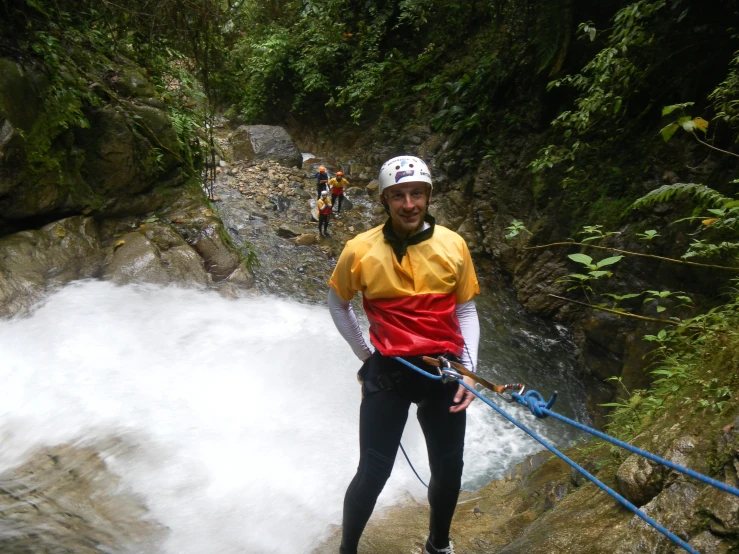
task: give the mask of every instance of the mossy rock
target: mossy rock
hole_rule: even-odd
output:
[[[13,126],[25,132],[30,131],[41,109],[40,91],[31,75],[23,71],[17,63],[4,58],[0,58],[0,120],[6,118]]]
[[[120,73],[111,79],[111,83],[114,89],[122,96],[133,98],[141,98],[155,96],[155,90],[153,86],[141,69],[134,67],[126,67],[120,71]]]

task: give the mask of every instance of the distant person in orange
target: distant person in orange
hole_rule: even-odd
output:
[[[337,213],[341,212],[344,188],[349,186],[349,182],[345,179],[342,171],[338,171],[335,178],[328,181],[328,185],[331,189],[332,196],[331,199],[332,205],[336,205],[336,201],[338,197],[338,204]]]
[[[321,193],[321,197],[318,201],[317,205],[319,214],[319,220],[318,224],[319,228],[319,235],[322,237],[330,237],[328,230],[329,219],[332,211],[332,203],[328,196],[328,191],[324,189]]]
[[[318,171],[316,175],[317,183],[317,199],[320,200],[322,191],[328,191],[328,182],[329,178],[328,173],[325,166],[320,166]]]

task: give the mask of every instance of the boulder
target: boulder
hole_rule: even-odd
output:
[[[234,133],[232,139],[233,156],[234,160],[265,161],[274,161],[288,167],[302,167],[302,155],[285,129],[279,126],[259,125],[245,125],[238,128]]]
[[[238,255],[226,245],[223,238],[226,234],[220,221],[211,221],[203,227],[202,227],[195,240],[192,244],[193,247],[203,259],[207,270],[212,276],[215,281],[220,281],[230,276],[240,266],[240,260]]]
[[[365,195],[365,191],[361,188],[359,187],[353,186],[346,189],[345,188],[344,194],[348,197],[357,198],[355,197],[360,197]]]
[[[150,97],[155,95],[155,89],[148,79],[144,75],[143,70],[131,64],[131,66],[123,68],[118,75],[114,76],[111,80],[112,87],[121,95],[131,97]]]
[[[300,246],[309,245],[315,244],[317,242],[317,238],[314,234],[310,233],[302,234],[295,238],[295,243]]]
[[[304,230],[298,226],[287,223],[283,223],[277,230],[278,236],[285,238],[294,238],[299,236],[305,234]]]
[[[164,237],[160,237],[156,240],[150,240],[144,230],[134,231],[127,233],[108,248],[105,265],[102,276],[119,284],[125,284],[142,282],[158,284],[205,285],[209,283],[209,277],[205,269],[203,259],[176,232],[168,233],[161,228],[167,224],[154,225],[158,234],[164,232]]]
[[[617,471],[616,477],[623,496],[638,507],[642,506],[652,500],[662,490],[664,474],[662,467],[636,454],[631,454],[621,465]]]
[[[692,483],[679,481],[664,490],[646,505],[642,508],[644,512],[681,538],[690,538],[691,520],[700,489]],[[636,552],[647,554],[657,554],[674,551],[672,542],[634,514],[629,524],[629,530],[614,550],[615,554],[632,554]]]
[[[96,227],[91,217],[75,216],[49,224],[36,231],[26,231],[0,238],[0,250],[3,254],[0,258],[0,317],[10,317],[27,313],[43,296],[47,289],[75,279],[89,278],[95,276],[102,258],[101,247]]]
[[[136,140],[129,126],[124,111],[111,107],[91,109],[88,115],[90,128],[78,132],[77,137],[86,154],[81,170],[83,176],[93,189],[100,194],[108,196],[123,194],[134,194],[142,192],[147,188],[146,183],[137,178],[137,166],[141,152],[137,147]]]

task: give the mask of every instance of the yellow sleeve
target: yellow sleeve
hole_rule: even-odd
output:
[[[345,301],[350,301],[360,289],[359,278],[361,270],[361,264],[357,259],[356,253],[349,242],[345,247],[342,252],[331,276],[328,283],[341,298]]]
[[[456,292],[456,304],[463,304],[472,300],[476,294],[480,293],[479,285],[472,260],[467,246],[465,241],[461,239],[461,258],[458,268],[458,274]]]

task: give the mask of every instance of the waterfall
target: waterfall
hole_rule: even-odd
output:
[[[166,554],[310,552],[341,520],[342,497],[358,462],[358,411],[361,393],[355,375],[360,365],[334,327],[326,307],[263,296],[229,299],[210,291],[143,285],[119,287],[106,282],[87,281],[70,284],[49,296],[29,317],[0,321],[0,473],[20,466],[38,449],[67,443],[97,449],[108,471],[119,477],[121,490],[135,495],[149,512],[146,516],[168,530],[158,549]],[[517,460],[540,449],[480,402],[474,402],[469,410],[463,486],[472,490],[503,474]],[[407,493],[422,502],[426,493],[400,454],[392,475],[380,499],[379,508],[401,502]],[[424,440],[415,417],[411,416],[402,441],[420,475],[428,476]],[[546,436],[551,428],[519,410],[518,415]],[[549,435],[555,442],[571,439]]]

